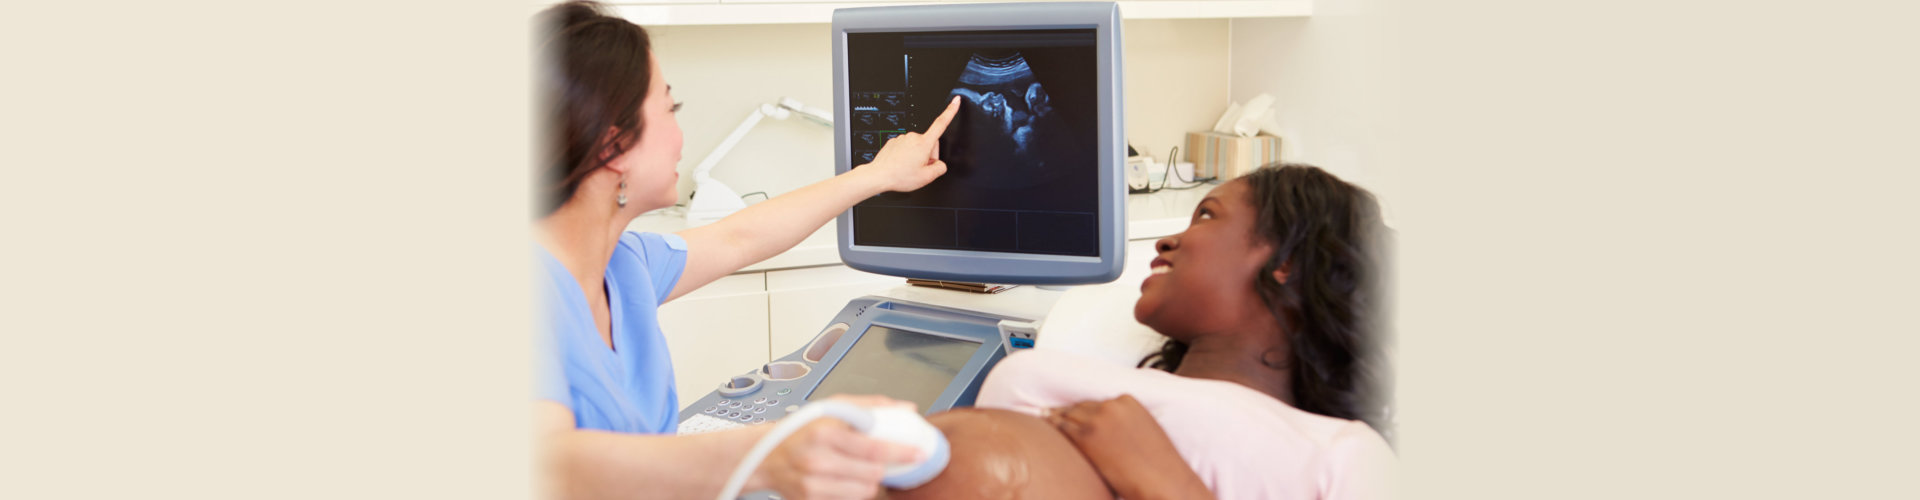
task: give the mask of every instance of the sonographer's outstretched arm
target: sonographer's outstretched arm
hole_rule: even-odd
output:
[[[848,172],[751,206],[712,224],[686,230],[678,233],[688,244],[686,269],[667,300],[672,300],[719,278],[791,248],[842,212],[857,203],[882,192],[917,190],[946,172],[946,164],[938,159],[938,140],[959,109],[959,99],[957,95],[924,134],[910,132],[887,142],[871,163],[859,166]]]

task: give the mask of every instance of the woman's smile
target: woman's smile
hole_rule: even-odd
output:
[[[1152,273],[1141,283],[1141,289],[1144,291],[1148,282],[1152,281],[1155,277],[1171,272],[1172,263],[1163,257],[1156,257],[1149,265]]]

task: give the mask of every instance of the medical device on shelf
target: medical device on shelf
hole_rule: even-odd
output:
[[[916,279],[1010,284],[1067,285],[1111,282],[1121,274],[1126,228],[1119,13],[1113,2],[890,6],[835,10],[833,25],[836,161],[839,174],[870,162],[888,139],[909,132],[923,132],[957,95],[962,108],[941,137],[939,153],[949,172],[912,193],[885,193],[864,201],[839,216],[837,241],[842,261],[858,270]],[[991,367],[1013,350],[1035,346],[1039,329],[1059,290],[1025,286],[990,295],[904,285],[885,294],[851,300],[807,346],[729,379],[682,409],[679,433],[691,434],[780,421],[834,394],[877,394],[912,402],[926,415],[972,404]]]
[[[761,104],[694,168],[695,188],[685,216],[689,227],[710,223],[745,208],[746,204],[734,190],[712,177],[711,172],[721,158],[725,156],[749,131],[765,118],[784,120],[796,113],[808,121],[825,126],[833,126],[831,113],[805,106],[795,99],[784,97],[778,103]]]

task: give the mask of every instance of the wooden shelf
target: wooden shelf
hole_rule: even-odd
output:
[[[620,3],[612,6],[617,13],[642,26],[669,25],[725,25],[830,23],[833,10],[840,8],[900,5],[923,5],[929,2],[853,2],[815,3],[784,1],[762,2],[709,2]],[[1312,0],[1123,0],[1119,2],[1123,19],[1251,18],[1266,17],[1298,17],[1311,16]]]

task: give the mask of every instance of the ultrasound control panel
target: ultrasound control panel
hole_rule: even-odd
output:
[[[972,405],[984,377],[1004,355],[997,325],[1006,318],[888,298],[869,296],[849,302],[807,346],[767,364],[718,383],[716,389],[681,410],[679,434],[694,434],[774,421],[798,409],[804,403],[837,394],[876,394],[911,402],[925,414]]]

